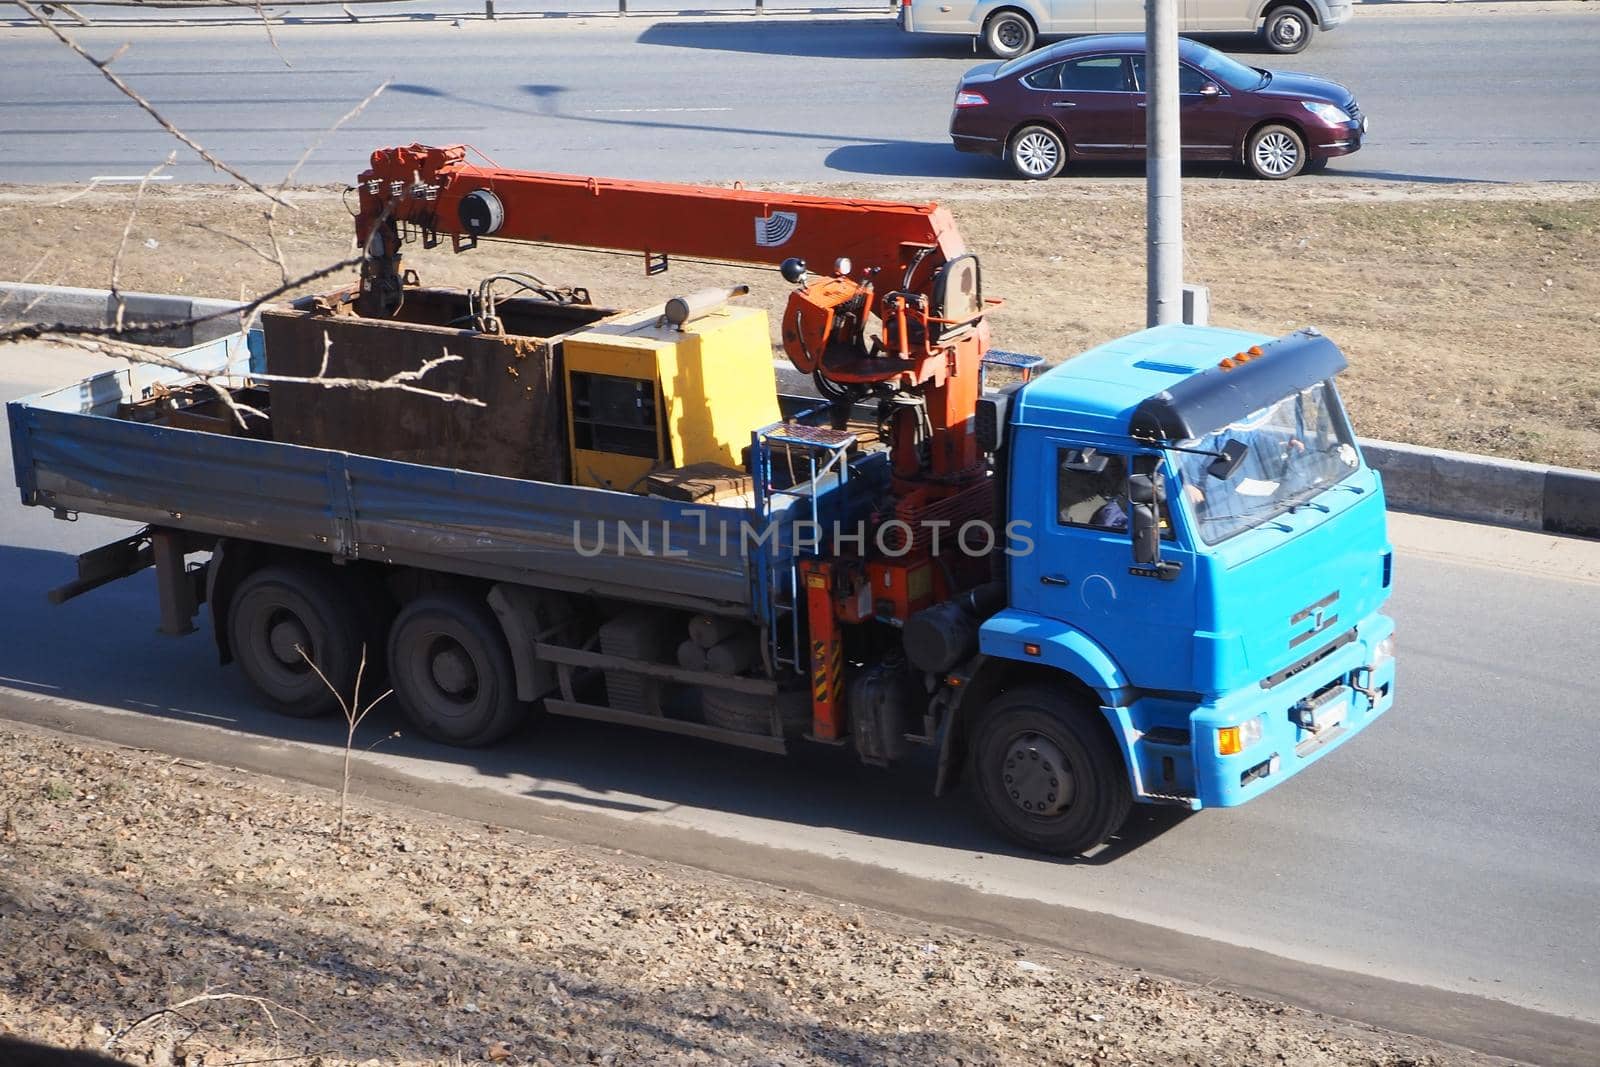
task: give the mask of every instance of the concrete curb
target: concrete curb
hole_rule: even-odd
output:
[[[227,314],[241,305],[229,301],[162,294],[126,292],[122,294],[124,324],[130,327],[122,337],[132,342],[171,347],[187,347],[238,331],[238,318]],[[0,282],[0,324],[15,322],[62,324],[68,326],[105,326],[115,321],[118,304],[109,290],[60,287]],[[197,324],[191,320],[213,315],[219,316]],[[148,323],[152,328],[139,329]]]
[[[1516,461],[1376,440],[1361,441],[1366,461],[1383,474],[1386,499],[1391,508],[1435,516],[1600,539],[1600,473]]]
[[[1387,504],[1393,509],[1467,521],[1600,539],[1600,473],[1530,463],[1379,440],[1360,441],[1367,462],[1383,475]],[[124,293],[124,323],[178,324],[173,328],[128,332],[128,340],[178,347],[201,343],[238,330],[238,319],[226,314],[202,323],[189,324],[196,317],[231,311],[240,305],[226,301],[165,294]],[[111,322],[117,308],[109,291],[0,282],[0,325],[14,320],[97,327]]]

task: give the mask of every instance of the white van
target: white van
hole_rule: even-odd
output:
[[[1033,50],[1040,35],[1071,35],[1116,32],[1142,32],[1145,27],[1145,0],[900,0],[898,24],[904,31],[978,36],[992,55],[1008,59]],[[1353,16],[1353,0],[1178,0],[1179,32],[1186,34],[1205,33],[1260,32],[1267,47],[1278,53],[1296,53],[1304,49],[1315,31],[1331,29]]]

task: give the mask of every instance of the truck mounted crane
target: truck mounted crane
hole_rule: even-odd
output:
[[[225,372],[257,417],[238,427],[217,416],[212,393],[174,368],[147,368],[9,405],[23,503],[142,520],[146,530],[84,556],[59,601],[153,564],[168,632],[186,632],[201,602],[209,605],[223,662],[236,661],[269,704],[291,715],[323,714],[335,703],[304,659],[340,688],[356,676],[362,645],[377,645],[401,709],[419,732],[451,744],[488,744],[519,728],[531,711],[624,723],[773,752],[804,743],[847,746],[875,765],[931,750],[936,793],[965,776],[987,818],[1009,839],[1053,853],[1081,853],[1114,836],[1134,802],[1196,809],[1243,804],[1342,746],[1394,703],[1394,623],[1382,612],[1392,581],[1381,478],[1365,464],[1334,384],[1346,358],[1313,328],[1278,337],[1187,324],[1146,329],[1057,363],[993,350],[979,264],[942,207],[533,173],[468,163],[464,147],[379,149],[358,181],[357,237],[366,255],[358,287],[266,315],[264,330],[199,347],[175,364]],[[777,267],[793,287],[776,334],[818,396],[777,396],[766,314],[720,293],[620,313],[589,305],[585,291],[548,289],[501,303],[503,315],[420,286],[401,258],[407,240],[436,247],[447,234],[458,252],[495,239],[641,253],[650,274],[684,256]],[[285,366],[388,376],[400,356],[433,358],[454,352],[452,387],[487,400],[443,418],[410,393],[308,391],[270,372]]]

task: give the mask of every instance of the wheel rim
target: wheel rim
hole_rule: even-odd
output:
[[[447,715],[461,715],[473,706],[479,694],[481,681],[479,666],[469,649],[451,635],[436,633],[428,636],[416,676],[428,689],[427,702],[432,709]]]
[[[280,609],[271,613],[265,623],[265,646],[271,654],[275,666],[293,674],[303,674],[309,669],[304,656],[314,656],[314,650],[309,633],[301,619],[291,611]]]
[[[1027,36],[1026,30],[1020,21],[1014,18],[1007,18],[999,22],[996,27],[996,37],[999,43],[1007,50],[1019,50],[1026,44]]]
[[[1049,174],[1059,164],[1060,152],[1057,142],[1046,134],[1036,132],[1027,134],[1018,140],[1015,147],[1016,159],[1019,167],[1028,175],[1035,176]]]
[[[1291,15],[1279,18],[1273,24],[1273,37],[1276,44],[1287,47],[1291,47],[1298,44],[1303,39],[1305,32],[1305,26],[1299,17]]]
[[[1288,133],[1280,131],[1272,131],[1258,140],[1254,150],[1254,159],[1257,167],[1262,173],[1277,176],[1289,173],[1299,161],[1299,147]]]
[[[1048,818],[1059,815],[1070,807],[1075,795],[1076,782],[1069,763],[1061,748],[1048,737],[1029,730],[1014,737],[1007,747],[1002,766],[1002,779],[1007,795],[1015,806],[1030,816]]]

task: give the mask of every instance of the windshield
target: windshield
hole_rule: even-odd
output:
[[[1182,495],[1192,510],[1199,535],[1208,544],[1214,544],[1267,521],[1304,503],[1318,492],[1342,480],[1358,466],[1357,456],[1331,383],[1323,382],[1281,399],[1202,439],[1180,442],[1182,447],[1219,453],[1230,440],[1245,447],[1245,455],[1235,471],[1224,480],[1207,473],[1216,456],[1188,452],[1172,452],[1183,486]]]
[[[1197,66],[1228,87],[1243,90],[1255,89],[1265,85],[1271,76],[1244,65],[1209,47],[1197,45],[1193,54],[1185,57],[1190,62]]]

